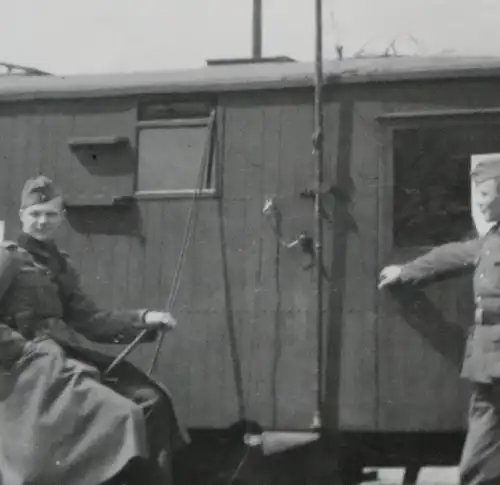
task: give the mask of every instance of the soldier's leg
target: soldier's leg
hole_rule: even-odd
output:
[[[142,409],[145,418],[151,457],[151,472],[157,477],[156,482],[164,484],[172,483],[172,432],[176,432],[172,428],[176,426],[176,422],[173,409],[167,396],[159,389],[145,380],[130,374],[126,377],[121,377],[110,385],[115,391],[130,399]]]
[[[133,460],[117,475],[108,481],[100,485],[172,485],[172,482],[163,480],[144,459],[139,460]]]
[[[142,408],[145,418],[152,458],[151,471],[156,477],[156,481],[163,484],[172,483],[173,479],[172,474],[172,458],[171,439],[169,435],[171,431],[172,416],[170,412],[169,402],[166,402],[166,396],[159,390],[152,386],[142,384],[140,388],[134,388],[129,397]]]
[[[468,419],[468,431],[462,454],[460,466],[460,485],[482,485],[500,483],[500,385],[476,384],[471,398]]]

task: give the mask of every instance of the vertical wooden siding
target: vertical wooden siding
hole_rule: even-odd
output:
[[[325,258],[330,275],[328,331],[326,361],[326,386],[325,427],[347,430],[370,430],[376,427],[377,380],[376,314],[375,310],[377,261],[377,166],[380,149],[380,142],[373,117],[380,109],[380,102],[359,102],[353,97],[339,95],[337,90],[326,107],[326,122],[328,146],[329,179],[325,181],[337,187],[337,196],[328,198],[332,220]]]
[[[175,372],[177,377],[168,380],[190,423],[197,426],[223,426],[242,417],[255,420],[267,427],[305,428],[310,425],[315,409],[316,347],[311,281],[311,273],[302,268],[307,262],[299,250],[281,250],[278,270],[280,288],[276,286],[276,239],[262,212],[266,196],[275,195],[282,213],[285,237],[291,240],[304,230],[311,231],[312,205],[298,196],[311,183],[310,144],[312,113],[311,104],[283,95],[259,99],[234,97],[223,103],[220,139],[222,144],[223,196],[221,201],[204,201],[199,203],[196,231],[179,297],[182,316],[182,335],[172,339],[162,364],[165,374],[169,375],[169,368],[181,365]],[[186,220],[177,213],[176,221]],[[179,202],[168,203],[169,210]]]
[[[223,182],[222,200],[205,200],[197,202],[195,231],[188,253],[175,311],[180,321],[179,329],[166,339],[157,372],[172,390],[181,413],[190,425],[204,427],[225,426],[241,418],[256,420],[264,426],[286,428],[307,428],[311,423],[315,409],[316,365],[316,335],[314,323],[311,273],[302,268],[308,262],[298,249],[281,250],[279,268],[280,289],[276,287],[276,239],[262,212],[266,196],[275,195],[283,213],[285,237],[291,240],[304,230],[312,231],[312,205],[299,197],[300,192],[311,184],[310,141],[312,126],[312,110],[309,102],[285,95],[257,98],[233,97],[223,102],[219,111],[218,140]],[[145,254],[155,277],[141,293],[143,304],[158,306],[165,302],[181,245],[182,232],[188,216],[191,201],[172,200],[140,203],[147,221]],[[151,358],[152,348],[145,347],[132,358],[142,365]]]
[[[424,295],[409,290],[406,302],[399,302],[388,292],[378,292],[376,287],[378,273],[384,264],[412,259],[419,251],[395,251],[392,247],[392,197],[391,142],[376,116],[387,111],[422,111],[439,109],[496,106],[500,100],[483,83],[462,83],[443,86],[407,85],[381,88],[369,87],[335,90],[327,106],[326,117],[327,136],[332,140],[327,157],[331,182],[337,185],[341,197],[333,201],[333,222],[326,247],[331,248],[329,302],[329,324],[326,359],[326,426],[346,430],[385,431],[439,431],[456,430],[463,427],[466,408],[467,387],[458,379],[466,328],[471,324],[472,299],[469,279],[443,282],[426,289]],[[427,312],[422,296],[439,312],[433,316]]]
[[[188,254],[175,310],[180,322],[178,329],[166,338],[156,375],[170,387],[181,414],[191,426],[223,427],[243,416],[270,427],[308,428],[316,405],[316,333],[313,273],[302,268],[308,261],[298,248],[280,251],[276,272],[276,238],[261,212],[266,196],[275,196],[283,215],[284,238],[290,240],[306,229],[312,234],[313,202],[300,198],[300,192],[313,186],[313,165],[311,160],[312,106],[308,96],[297,93],[254,94],[224,97],[218,119],[218,137],[223,173],[223,199],[198,201],[196,226]],[[329,209],[332,220],[325,233],[326,265],[330,273],[326,373],[327,426],[332,423],[342,429],[373,430],[446,430],[463,426],[465,391],[458,381],[458,367],[441,351],[430,345],[421,331],[412,327],[390,295],[376,292],[376,276],[382,265],[414,254],[395,254],[384,236],[390,232],[390,173],[383,131],[374,117],[384,110],[434,109],[449,106],[487,106],[500,104],[492,91],[472,83],[467,90],[434,89],[426,93],[416,86],[363,93],[330,100],[326,108],[327,180],[349,195],[349,202],[333,202]],[[81,270],[84,286],[102,307],[163,307],[167,299],[180,250],[191,200],[140,201],[135,209],[73,209],[60,241]],[[66,140],[70,136],[123,135],[135,139],[135,100],[89,100],[84,103],[60,102],[3,104],[0,111],[0,219],[7,218],[7,238],[16,236],[19,194],[25,179],[41,171],[65,187],[88,189],[90,184],[73,171]],[[468,326],[470,290],[466,283],[448,282],[426,290],[427,297],[441,310],[445,320],[462,329]],[[132,360],[147,369],[155,345],[145,345],[133,354]],[[446,350],[456,344],[437,331]]]
[[[265,426],[285,428],[307,428],[311,424],[316,404],[316,337],[312,271],[304,269],[309,259],[298,249],[280,250],[278,267],[275,266],[276,239],[262,212],[266,196],[275,195],[282,213],[285,238],[292,240],[305,230],[312,234],[312,202],[299,197],[300,192],[313,186],[313,169],[311,161],[312,107],[309,97],[281,94],[227,98],[219,112],[218,139],[223,175],[223,196],[221,200],[203,200],[196,203],[196,224],[183,272],[182,281],[174,311],[180,322],[178,329],[166,338],[158,364],[157,376],[171,389],[180,412],[191,426],[215,427],[228,425],[242,417],[258,421]],[[84,286],[102,307],[165,307],[180,250],[184,229],[192,203],[190,199],[139,201],[134,209],[104,208],[69,209],[69,220],[61,237],[61,245],[70,252],[81,273]],[[129,136],[133,146],[135,138],[135,100],[89,100],[84,103],[70,101],[3,105],[0,112],[1,198],[1,208],[8,220],[8,238],[16,235],[19,194],[25,179],[39,172],[53,178],[64,188],[90,190],[92,182],[72,164],[66,138],[73,136]],[[141,346],[130,358],[146,369],[155,350],[152,344]]]
[[[403,297],[384,292],[379,295],[378,341],[378,380],[377,428],[382,430],[401,431],[444,431],[464,429],[467,407],[468,387],[459,377],[466,331],[473,324],[473,303],[470,277],[433,284],[421,292],[409,290]],[[392,112],[430,111],[446,109],[489,108],[500,105],[500,99],[493,83],[464,81],[445,85],[426,85],[419,89],[409,86],[402,86],[396,91],[380,93],[379,97],[384,101],[384,110]],[[391,189],[393,178],[390,138],[386,138],[385,155],[380,166],[381,181],[380,186],[380,266],[410,260],[426,250],[414,248],[402,250],[392,246],[392,206]]]

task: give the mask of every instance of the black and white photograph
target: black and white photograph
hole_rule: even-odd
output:
[[[0,0],[0,485],[500,485],[500,0],[25,0]]]

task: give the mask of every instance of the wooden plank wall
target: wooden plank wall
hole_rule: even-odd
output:
[[[315,183],[311,152],[313,113],[310,93],[283,92],[223,96],[218,114],[218,151],[222,170],[223,198],[196,203],[196,222],[174,311],[181,325],[165,339],[156,375],[171,388],[180,412],[191,426],[223,427],[243,417],[277,428],[308,428],[316,408],[317,372],[317,344],[313,272],[303,269],[309,259],[298,249],[277,248],[276,237],[261,212],[266,198],[274,195],[282,214],[284,238],[291,241],[303,230],[313,233],[313,204],[299,195]],[[456,339],[447,339],[444,327],[435,333],[439,346],[432,345],[422,328],[415,327],[392,296],[376,292],[376,277],[382,265],[416,255],[393,251],[388,235],[391,231],[390,168],[385,135],[375,118],[380,112],[499,105],[500,99],[492,90],[473,83],[422,90],[413,86],[369,91],[352,91],[328,98],[325,116],[326,140],[325,180],[340,189],[341,199],[331,199],[327,209],[332,221],[326,225],[325,244],[326,268],[329,274],[325,373],[326,425],[353,430],[451,430],[463,426],[466,393],[458,380]],[[134,209],[72,209],[60,241],[82,272],[83,285],[102,307],[164,307],[181,249],[183,232],[192,204],[191,199],[140,201]],[[135,99],[76,102],[17,103],[0,105],[0,219],[7,219],[6,236],[14,238],[19,227],[17,215],[20,191],[25,179],[40,172],[52,177],[65,188],[87,190],[92,182],[74,169],[66,142],[69,136],[123,135],[135,142]],[[454,333],[465,330],[470,316],[470,288],[466,282],[441,283],[425,293]],[[155,347],[146,344],[132,355],[132,360],[147,369]]]
[[[171,389],[182,417],[192,426],[223,427],[243,417],[274,428],[308,428],[316,409],[317,371],[317,344],[313,272],[304,268],[309,259],[298,248],[278,250],[274,233],[261,212],[266,198],[274,195],[282,214],[284,238],[291,241],[303,230],[313,233],[313,203],[299,195],[314,184],[311,144],[313,117],[311,92],[232,94],[222,97],[218,113],[218,161],[222,167],[223,197],[219,200],[200,200],[196,205],[196,222],[174,311],[181,325],[165,339],[156,375]],[[327,425],[346,430],[452,430],[463,426],[466,392],[458,380],[458,364],[450,361],[450,351],[456,357],[455,340],[446,338],[446,331],[435,331],[441,347],[432,346],[422,329],[415,327],[390,295],[376,292],[377,273],[384,264],[413,257],[414,253],[395,253],[386,235],[391,233],[390,167],[385,133],[375,118],[380,112],[477,106],[500,106],[500,96],[482,83],[458,84],[430,87],[428,92],[414,85],[347,91],[328,97],[325,116],[326,140],[325,180],[340,189],[341,199],[330,199],[327,209],[331,217],[325,232],[325,261],[330,280],[326,289],[328,310],[324,369]],[[192,201],[188,199],[142,200],[132,209],[72,209],[60,241],[82,272],[83,285],[102,307],[163,307],[168,297]],[[7,219],[6,237],[16,237],[19,194],[25,179],[41,171],[65,187],[78,188],[83,180],[72,169],[66,142],[68,136],[123,135],[135,142],[135,100],[89,100],[84,103],[67,101],[61,102],[2,104],[0,112],[0,219]],[[455,332],[468,326],[470,289],[466,281],[439,284],[424,293]],[[143,345],[130,358],[146,370],[153,354],[154,345]]]
[[[469,388],[459,377],[466,331],[473,321],[473,303],[470,276],[433,285],[420,292],[410,290],[398,296],[387,292],[380,293],[377,338],[378,356],[377,363],[378,373],[377,428],[381,430],[402,431],[453,431],[463,429],[465,425]],[[429,84],[419,89],[409,86],[398,86],[399,89],[378,91],[377,96],[384,104],[383,109],[387,112],[427,111],[444,109],[489,108],[500,106],[500,98],[493,83],[466,81],[449,83]],[[391,186],[393,182],[390,149],[390,140],[388,136],[385,156],[380,167],[380,229],[379,266],[410,260],[428,250],[423,248],[396,249],[392,243],[392,211]]]
[[[304,268],[310,260],[297,248],[277,251],[276,237],[261,212],[267,195],[275,196],[282,214],[285,239],[292,240],[305,230],[312,234],[313,202],[299,198],[299,192],[312,187],[311,138],[313,125],[312,96],[283,93],[223,97],[218,116],[218,144],[223,182],[222,200],[204,200],[197,202],[194,234],[189,247],[174,311],[179,320],[179,328],[165,339],[156,374],[171,390],[181,415],[190,426],[211,427],[226,426],[243,417],[272,428],[309,428],[316,408],[317,344],[314,311],[314,282],[312,272]],[[71,209],[59,243],[70,252],[81,273],[83,285],[102,307],[165,307],[181,248],[184,228],[193,202],[189,199],[141,200],[133,209],[105,208]],[[18,228],[17,215],[20,191],[26,178],[40,172],[52,177],[63,187],[88,189],[91,182],[71,169],[66,141],[69,136],[91,136],[114,135],[128,136],[135,143],[135,100],[89,100],[84,103],[67,101],[36,104],[5,104],[0,108],[1,208],[8,221],[7,237],[15,237]],[[155,346],[147,344],[135,351],[130,359],[147,370]]]
[[[402,252],[392,248],[392,196],[391,139],[376,117],[385,112],[426,111],[450,108],[495,107],[500,101],[492,86],[482,82],[452,82],[446,86],[406,84],[399,86],[338,88],[329,92],[325,115],[326,134],[333,142],[328,146],[326,162],[331,184],[336,184],[341,197],[333,201],[333,222],[326,247],[331,248],[331,261],[326,261],[330,275],[325,390],[325,427],[347,431],[449,431],[462,429],[465,423],[467,386],[458,380],[465,333],[472,320],[472,300],[470,279],[464,279],[439,283],[420,293],[409,290],[403,300],[376,288],[378,273],[385,264],[409,260],[425,251],[421,247]]]
[[[186,278],[179,294],[183,322],[182,336],[175,337],[168,346],[161,364],[165,371],[181,362],[188,367],[178,369],[172,387],[190,423],[199,426],[222,426],[243,416],[269,427],[288,428],[307,428],[311,423],[315,409],[316,365],[316,340],[311,293],[311,273],[302,268],[308,261],[297,248],[287,251],[280,248],[279,261],[276,267],[276,238],[262,211],[266,196],[275,196],[282,214],[285,237],[290,240],[304,230],[312,231],[312,205],[298,196],[311,183],[310,140],[312,129],[312,104],[284,94],[263,95],[233,96],[222,101],[219,140],[222,145],[223,195],[221,202],[205,201],[200,203],[193,251],[186,265]],[[186,220],[179,213],[175,220]]]
[[[332,219],[330,241],[326,244],[325,259],[330,274],[329,297],[329,332],[327,337],[325,426],[332,429],[353,430],[372,430],[376,428],[377,394],[376,298],[377,248],[377,164],[380,151],[380,141],[373,118],[373,114],[380,112],[380,103],[376,101],[359,102],[352,94],[339,94],[338,90],[329,96],[325,114],[326,137],[328,141],[327,162],[330,174],[328,182],[337,187],[337,196],[330,199]]]
[[[9,232],[18,228],[17,215],[21,190],[26,179],[42,173],[61,182],[64,186],[66,193],[89,193],[93,195],[101,188],[102,176],[97,177],[88,173],[71,152],[67,144],[68,138],[75,136],[115,135],[128,137],[133,148],[135,141],[135,106],[131,100],[119,101],[109,100],[104,105],[98,101],[88,101],[84,103],[65,101],[41,103],[6,103],[0,106],[0,147],[3,159],[2,170],[2,183],[6,184],[2,193],[3,206],[8,213],[9,222],[8,226]],[[116,179],[110,179],[108,187],[110,191],[123,185],[125,179],[133,180],[133,172],[118,174]]]

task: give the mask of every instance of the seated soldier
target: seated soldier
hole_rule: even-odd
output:
[[[142,483],[170,485],[172,451],[189,441],[187,435],[178,423],[168,392],[126,361],[117,365],[108,377],[102,374],[113,358],[84,347],[81,336],[100,343],[130,343],[143,329],[150,329],[149,341],[155,338],[157,332],[175,327],[175,321],[170,313],[146,310],[101,311],[82,290],[78,275],[67,254],[59,250],[54,242],[54,236],[64,217],[63,198],[50,180],[42,176],[27,182],[23,190],[20,214],[22,231],[16,242],[3,242],[0,246],[0,429],[0,483],[8,485],[98,485],[113,480],[129,484],[139,480],[124,476],[124,472],[135,470]]]

